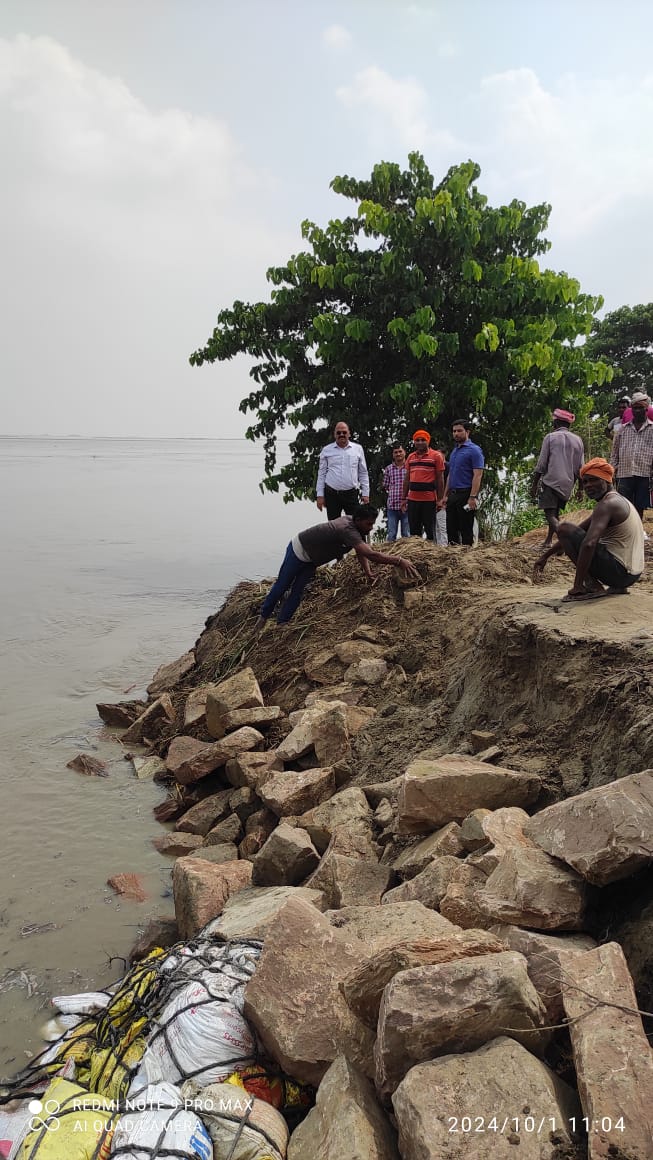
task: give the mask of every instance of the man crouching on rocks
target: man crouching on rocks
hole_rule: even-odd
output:
[[[580,524],[556,521],[555,531],[559,542],[541,556],[534,566],[533,579],[539,581],[546,563],[551,556],[565,554],[577,565],[573,586],[562,600],[573,601],[594,599],[605,596],[626,595],[629,587],[639,580],[644,570],[644,540],[643,527],[636,510],[630,502],[616,492],[613,485],[614,469],[604,458],[593,458],[581,468],[580,475],[585,493],[597,503],[591,516]]]
[[[340,558],[351,549],[356,552],[360,566],[368,579],[373,579],[370,563],[388,564],[401,568],[405,574],[415,579],[420,579],[420,574],[410,561],[404,558],[375,551],[364,540],[371,531],[378,516],[378,510],[368,505],[359,505],[353,513],[314,526],[296,535],[289,544],[278,577],[262,604],[256,629],[262,629],[278,604],[282,601],[277,617],[277,624],[285,624],[290,620],[300,603],[306,586],[313,577],[318,566]]]

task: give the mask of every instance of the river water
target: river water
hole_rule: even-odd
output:
[[[54,994],[96,989],[120,977],[125,965],[110,956],[125,956],[149,913],[173,913],[170,886],[171,861],[154,851],[151,839],[163,833],[151,810],[166,795],[163,788],[139,780],[96,714],[95,703],[142,695],[156,667],[186,652],[234,582],[276,573],[290,535],[320,520],[316,507],[307,503],[284,505],[280,496],[261,494],[262,453],[242,440],[0,439],[0,540],[3,549],[0,573],[0,790],[3,801],[0,848],[3,895],[0,905],[0,1075],[11,1074],[42,1046],[39,1029],[49,1016],[47,999]],[[105,882],[119,871],[141,873],[150,898],[143,904],[119,900]],[[108,778],[86,777],[67,769],[65,764],[81,750],[109,762]],[[55,929],[33,930],[50,923]]]

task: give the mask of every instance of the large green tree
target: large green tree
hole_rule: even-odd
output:
[[[613,369],[614,379],[610,386],[597,387],[594,392],[597,410],[603,415],[610,414],[614,411],[614,403],[622,394],[631,395],[636,391],[644,391],[650,394],[653,387],[653,303],[622,307],[608,314],[600,321],[596,321],[592,332],[585,346],[585,353],[589,359],[602,359]]]
[[[576,339],[589,333],[602,300],[583,293],[574,277],[541,268],[538,258],[550,247],[543,235],[551,208],[545,204],[528,208],[521,200],[493,208],[476,186],[481,168],[471,161],[451,168],[441,183],[436,183],[420,153],[411,153],[407,170],[386,162],[376,165],[368,181],[336,177],[332,189],[356,204],[356,212],[322,228],[307,220],[301,229],[308,248],[266,273],[272,288],[269,302],[241,303],[221,311],[212,337],[189,358],[193,365],[226,360],[243,353],[255,361],[250,373],[257,386],[240,404],[240,410],[255,415],[246,437],[265,440],[265,488],[276,491],[285,484],[287,499],[314,495],[318,449],[325,443],[325,427],[344,417],[365,447],[374,477],[392,439],[409,437],[416,425],[429,427],[436,445],[448,447],[451,421],[470,418],[492,468],[513,467],[538,446],[554,405],[569,405],[582,416],[590,409],[589,385],[603,380],[607,367],[590,363]],[[293,432],[290,463],[277,467],[277,433],[286,427]]]

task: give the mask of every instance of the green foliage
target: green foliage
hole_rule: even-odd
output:
[[[644,391],[650,394],[653,384],[653,303],[622,307],[606,315],[603,320],[597,321],[584,348],[588,358],[592,360],[602,359],[612,370],[614,378],[609,387],[597,385],[592,392],[595,400],[595,409],[602,416],[611,417],[615,412],[615,403],[621,395],[631,395],[636,391]]]
[[[332,190],[356,204],[352,215],[320,227],[306,220],[301,229],[308,248],[268,272],[270,302],[250,304],[239,302],[220,312],[212,337],[189,359],[193,365],[227,360],[245,352],[255,363],[250,371],[255,387],[239,407],[255,416],[246,437],[265,441],[265,487],[271,491],[287,488],[284,500],[314,495],[318,452],[335,420],[346,419],[366,450],[372,478],[389,458],[389,445],[396,439],[407,441],[416,426],[428,426],[435,446],[449,447],[452,420],[470,419],[494,473],[513,470],[540,443],[555,405],[570,406],[581,419],[592,408],[587,386],[604,380],[611,373],[603,363],[591,364],[577,338],[589,334],[603,300],[581,293],[576,279],[541,267],[538,259],[550,247],[543,235],[551,207],[517,202],[492,208],[476,185],[481,170],[472,160],[453,167],[437,185],[420,154],[411,153],[407,170],[386,161],[375,166],[368,181],[337,176]],[[284,426],[293,429],[292,462],[278,470],[276,435]]]

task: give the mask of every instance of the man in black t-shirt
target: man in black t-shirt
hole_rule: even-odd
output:
[[[400,568],[409,576],[419,580],[417,569],[404,558],[375,551],[365,541],[365,537],[371,532],[378,515],[377,509],[366,505],[359,505],[352,516],[346,515],[312,527],[296,535],[288,545],[278,577],[262,604],[257,628],[262,628],[281,601],[281,607],[277,616],[277,624],[288,623],[300,603],[306,586],[313,577],[318,566],[339,558],[351,549],[355,551],[364,574],[372,580],[371,562],[394,565]]]

